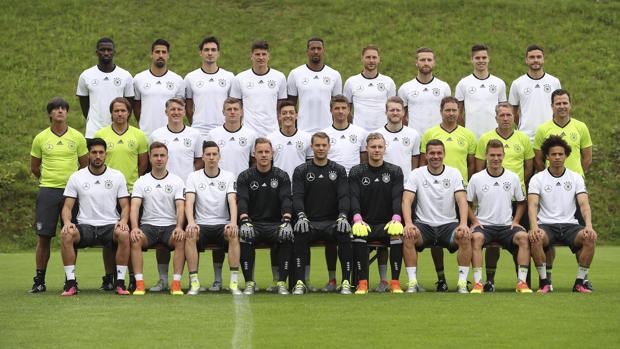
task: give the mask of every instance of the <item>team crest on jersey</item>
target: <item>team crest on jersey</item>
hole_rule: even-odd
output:
[[[166,184],[164,188],[165,192],[169,194],[173,192],[173,186],[169,184]]]
[[[446,189],[450,188],[451,184],[451,183],[450,179],[447,178],[442,180],[442,186]]]
[[[367,186],[371,183],[369,182],[371,182],[369,177],[363,177],[361,181],[362,185]]]
[[[226,187],[226,183],[223,181],[218,181],[218,190],[223,191],[224,191]]]
[[[545,185],[544,190],[544,191],[548,193],[552,191],[552,186],[550,185]]]
[[[75,142],[70,140],[68,140],[67,143],[67,148],[70,150],[75,150],[76,146]]]
[[[489,86],[489,92],[491,93],[495,93],[497,90],[497,86],[492,84],[490,85]]]
[[[488,192],[490,188],[489,187],[489,186],[485,184],[484,186],[483,184],[482,191],[484,192]]]
[[[384,83],[378,83],[377,86],[377,90],[381,92],[384,92],[386,90],[385,85]]]
[[[382,181],[385,183],[389,183],[391,178],[389,173],[383,173],[382,176]]]
[[[304,144],[303,141],[297,141],[296,144],[296,149],[298,150],[302,150],[304,148]]]
[[[254,86],[254,82],[252,81],[248,81],[246,84],[246,88],[248,89],[252,89]]]
[[[521,146],[519,144],[515,144],[513,147],[514,151],[518,153],[520,153],[522,150]]]
[[[566,191],[570,191],[572,188],[572,182],[568,181],[569,182],[564,182],[564,186],[563,186]]]
[[[170,81],[167,81],[166,84],[166,88],[169,90],[173,90],[174,88],[174,82]]]
[[[504,182],[503,185],[503,189],[508,192],[509,191],[511,190],[511,183],[509,182]]]
[[[146,89],[150,89],[151,85],[149,82],[145,82],[147,83],[144,83],[143,88]]]
[[[200,183],[198,186],[198,189],[201,190],[206,190],[206,185],[204,183]]]
[[[476,91],[476,87],[472,86],[468,88],[468,93],[470,94],[474,94]]]
[[[132,139],[130,141],[129,139],[128,146],[129,148],[133,148],[132,149],[136,147],[136,141]]]
[[[549,93],[551,92],[551,88],[550,84],[544,84],[543,87],[544,92]]]
[[[113,82],[114,86],[118,87],[122,85],[121,84],[122,80],[118,77],[115,77],[113,80]]]
[[[440,89],[438,88],[434,88],[433,87],[432,92],[435,97],[438,97],[440,94]]]
[[[460,139],[457,139],[457,144],[462,147],[465,146],[465,142],[462,138],[458,138]]]
[[[112,189],[113,185],[113,184],[112,180],[106,180],[104,183],[105,190],[106,189]]]
[[[274,179],[271,179],[270,184],[271,188],[275,188],[274,189],[278,187],[278,183],[279,183],[277,179],[276,178],[272,178]]]
[[[227,83],[225,79],[218,79],[218,85],[221,87],[225,87]]]
[[[336,171],[329,171],[329,175],[328,176],[331,181],[334,181],[338,178],[337,173]]]
[[[259,186],[259,183],[256,181],[252,181],[250,184],[250,189],[253,190],[258,190]]]
[[[191,147],[192,143],[192,140],[189,138],[184,138],[184,146],[188,148]]]
[[[570,135],[570,139],[575,142],[576,140],[577,142],[577,138],[578,138],[576,133],[575,132],[571,132]]]
[[[352,134],[352,135],[349,136],[349,139],[351,143],[356,143],[357,141],[357,135]]]
[[[238,142],[239,142],[240,147],[241,146],[246,146],[247,144],[247,138],[243,137],[240,137]]]
[[[402,144],[405,146],[409,146],[411,142],[410,138],[408,137],[403,137],[402,140]]]
[[[197,81],[195,85],[198,88],[203,88],[205,83],[204,81],[200,80],[201,81]]]
[[[82,188],[85,190],[89,190],[90,188],[90,183],[86,182],[82,184]]]
[[[331,82],[331,81],[330,77],[326,76],[323,77],[323,82],[325,85],[329,85]]]
[[[276,82],[273,80],[269,80],[267,86],[268,84],[268,86],[270,89],[274,89],[276,86]]]
[[[311,172],[308,172],[306,175],[306,180],[309,182],[311,182],[315,180],[315,174]]]

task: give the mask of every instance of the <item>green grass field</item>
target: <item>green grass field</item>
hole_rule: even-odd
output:
[[[451,290],[447,295],[430,292],[414,295],[370,294],[366,296],[343,296],[336,294],[309,294],[302,296],[282,296],[261,292],[251,297],[233,297],[227,293],[177,297],[166,294],[148,294],[143,297],[121,297],[97,291],[102,273],[100,250],[81,251],[79,256],[77,274],[82,291],[77,297],[63,298],[60,293],[64,277],[59,254],[53,253],[48,274],[48,293],[31,295],[24,291],[31,286],[29,276],[33,273],[34,256],[30,253],[0,254],[0,272],[4,283],[0,290],[0,348],[100,348],[121,346],[131,348],[320,348],[347,347],[382,348],[423,347],[427,348],[480,347],[496,348],[529,347],[567,348],[588,347],[613,348],[620,339],[620,296],[617,269],[620,262],[620,247],[602,247],[597,250],[590,276],[596,289],[595,293],[588,295],[570,293],[576,270],[575,260],[567,248],[558,248],[553,277],[556,292],[548,295],[513,293],[514,274],[509,254],[503,254],[496,277],[498,293],[478,295],[461,295],[454,293],[456,268],[453,256],[446,255],[446,272]],[[430,290],[435,280],[429,252],[421,254],[419,281]],[[319,287],[327,280],[321,250],[314,248],[313,254],[312,282]],[[270,283],[267,250],[260,250],[257,256],[257,283],[263,288]],[[147,252],[145,260],[147,285],[157,277],[153,252]],[[210,255],[202,261],[200,274],[203,284],[212,281]],[[370,275],[377,281],[376,267],[372,266]],[[184,274],[183,285],[188,280]]]

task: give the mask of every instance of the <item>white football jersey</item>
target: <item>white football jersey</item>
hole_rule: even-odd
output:
[[[577,224],[575,217],[575,213],[578,207],[576,196],[581,193],[587,193],[585,183],[583,179],[579,174],[568,169],[559,177],[554,177],[547,169],[537,173],[531,178],[528,189],[528,194],[535,194],[539,196],[539,208],[537,220],[539,224],[555,224],[562,223]]]
[[[408,126],[414,128],[421,136],[427,129],[437,125],[441,122],[440,103],[443,98],[451,95],[451,90],[449,85],[445,82],[435,77],[431,81],[425,84],[420,82],[416,78],[402,85],[398,91],[398,96],[402,98],[406,107],[408,108],[408,115],[409,121]]]
[[[379,74],[374,78],[370,79],[365,77],[360,73],[360,74],[349,77],[344,84],[344,94],[353,105],[353,124],[360,126],[370,132],[379,128],[386,123],[386,103],[388,98],[396,95],[396,85],[391,77]]]
[[[279,99],[287,99],[287,87],[285,75],[277,70],[270,68],[267,73],[260,75],[255,74],[251,68],[238,74],[233,80],[230,96],[238,99],[242,99],[243,103],[244,124],[255,131],[258,136],[265,136],[278,129],[277,108],[277,103]]]
[[[214,73],[205,73],[201,67],[187,74],[184,80],[185,86],[185,95],[187,99],[192,99],[194,104],[194,109],[193,120],[191,126],[199,131],[204,136],[213,128],[223,125],[224,121],[223,108],[223,104],[226,98],[228,98],[234,76],[234,74],[221,68]]]
[[[500,102],[506,102],[506,87],[504,81],[494,75],[490,75],[485,79],[479,79],[475,75],[471,74],[459,81],[455,90],[455,96],[459,101],[464,102],[465,122],[465,127],[471,130],[475,135],[477,139],[483,134],[496,128],[497,124],[495,118],[495,107]]]
[[[420,154],[420,145],[421,137],[415,129],[405,126],[404,126],[397,132],[391,132],[385,126],[373,131],[383,135],[386,143],[386,147],[384,156],[384,160],[391,163],[400,166],[404,174],[408,174],[412,171],[411,164],[412,157]],[[364,148],[366,147],[366,143],[364,140]]]
[[[194,171],[194,158],[202,158],[202,149],[203,139],[198,130],[185,126],[183,130],[179,132],[171,132],[166,125],[154,131],[149,138],[149,144],[156,141],[164,143],[168,149],[168,160],[167,167],[170,172],[178,176],[185,182],[188,175]]]
[[[253,130],[243,125],[239,130],[232,132],[228,131],[224,126],[217,127],[209,132],[206,138],[207,141],[213,141],[219,145],[221,158],[219,162],[219,168],[233,173],[235,180],[242,171],[249,169],[250,159],[253,154],[255,140],[257,136]]]
[[[460,173],[457,169],[444,165],[444,171],[438,175],[433,175],[426,166],[415,169],[409,174],[404,185],[404,190],[412,192],[416,194],[417,203],[415,211],[418,221],[431,226],[438,226],[453,222],[457,222],[455,193],[459,191],[465,191],[463,184],[463,179]]]
[[[158,179],[153,176],[151,172],[140,177],[134,184],[132,194],[132,198],[142,198],[142,203],[143,211],[140,223],[158,226],[165,226],[176,225],[176,200],[184,200],[184,183],[180,177],[168,171],[165,177]]]
[[[288,95],[294,96],[298,96],[298,102],[299,108],[297,126],[300,130],[311,132],[319,131],[327,127],[331,124],[332,118],[330,110],[330,105],[331,97],[342,93],[342,82],[340,73],[332,68],[326,65],[319,71],[314,71],[310,69],[304,64],[294,69],[290,72],[287,80],[288,90]]]
[[[195,193],[195,220],[198,225],[213,225],[226,224],[230,222],[230,217],[227,196],[230,193],[236,193],[236,175],[230,172],[221,169],[218,175],[214,177],[210,177],[206,175],[205,171],[201,169],[190,174],[186,183],[186,192],[191,193]]]
[[[119,221],[120,215],[117,209],[117,200],[121,198],[129,197],[126,181],[124,175],[120,171],[107,167],[102,174],[96,175],[91,172],[87,166],[73,173],[70,177],[64,191],[64,196],[74,198],[78,200],[79,210],[77,218],[78,223],[96,226],[115,224]]]
[[[551,75],[547,73],[539,79],[534,79],[525,74],[513,81],[509,93],[509,103],[520,108],[518,129],[526,134],[530,137],[530,141],[533,142],[536,130],[541,124],[552,119],[553,113],[551,105],[551,95],[553,91],[561,88],[560,80]]]
[[[368,133],[362,128],[353,124],[349,124],[347,128],[340,130],[333,127],[333,125],[323,130],[330,138],[330,149],[328,155],[329,159],[345,167],[347,175],[353,166],[360,164],[360,153],[366,151],[364,144]]]
[[[487,168],[471,176],[467,188],[467,201],[472,202],[477,198],[478,206],[476,212],[476,216],[482,225],[496,225],[509,226],[512,222],[512,201],[521,202],[525,200],[518,175],[504,168],[502,175],[495,177],[489,174]]]
[[[183,78],[177,74],[168,70],[163,76],[154,76],[148,69],[134,76],[134,84],[135,100],[141,101],[141,111],[140,115],[139,128],[148,136],[155,130],[167,124],[167,117],[165,111],[165,103],[172,98],[180,98],[185,99],[185,88]]]
[[[311,158],[313,154],[311,147],[311,134],[307,132],[298,129],[294,135],[290,136],[286,136],[279,130],[268,135],[267,138],[272,142],[273,150],[273,165],[283,170],[292,178],[295,168],[306,161],[307,158]]]
[[[89,96],[89,107],[85,133],[85,138],[93,138],[96,131],[111,124],[110,104],[114,98],[121,97],[134,97],[133,78],[129,72],[117,66],[111,73],[102,72],[96,65],[83,71],[78,80],[76,96]]]

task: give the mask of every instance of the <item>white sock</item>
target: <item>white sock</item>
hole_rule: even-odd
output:
[[[279,279],[279,267],[277,266],[271,266],[272,274],[273,281],[278,281]]]
[[[189,274],[190,282],[199,282],[198,275],[197,273],[191,273]]]
[[[458,269],[458,281],[465,281],[466,283],[467,279],[469,270],[469,267],[467,266],[459,266]]]
[[[64,266],[64,269],[67,280],[75,280],[75,265],[66,265],[68,266]]]
[[[168,264],[158,264],[158,270],[160,278],[160,279],[164,281],[164,284],[167,284],[168,280]]]
[[[238,277],[239,271],[237,270],[230,270],[230,281],[231,283],[236,282],[238,282]]]
[[[127,272],[128,268],[128,266],[124,265],[117,265],[117,279],[120,280],[125,280],[125,276]]]
[[[336,271],[334,270],[328,270],[328,274],[330,282],[331,281],[336,279]]]
[[[539,275],[540,279],[547,279],[546,267],[546,263],[542,263],[542,265],[540,266],[536,266],[536,269]]]
[[[223,263],[215,263],[213,264],[214,276],[214,281],[217,282],[222,283],[222,273]]]
[[[134,275],[136,280],[137,281],[143,281],[143,274],[136,274]]]
[[[406,267],[406,272],[408,276],[409,281],[417,280],[417,274],[416,276],[417,271],[417,267]]]
[[[310,265],[306,265],[305,268],[305,280],[308,281],[310,280]]]
[[[586,278],[586,276],[588,273],[589,268],[584,267],[580,266],[578,268],[577,277],[575,278],[579,279],[583,279],[582,280]]]
[[[381,281],[386,281],[387,279],[387,264],[382,264],[378,266],[380,278]]]
[[[526,282],[528,271],[528,267],[526,266],[521,266],[521,264],[518,268],[518,277],[519,281]]]
[[[182,275],[180,274],[173,274],[173,280],[176,281],[180,281],[182,279]]]
[[[482,277],[482,267],[474,267],[473,269],[473,273],[474,283],[481,283]]]

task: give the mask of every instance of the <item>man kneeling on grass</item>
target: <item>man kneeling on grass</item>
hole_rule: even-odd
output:
[[[172,285],[170,289],[171,295],[183,295],[180,284],[185,260],[184,249],[185,244],[183,227],[184,221],[184,184],[181,178],[167,171],[168,151],[166,144],[154,141],[150,146],[149,155],[152,171],[142,176],[135,182],[132,194],[130,215],[132,229],[130,234],[131,240],[131,258],[136,280],[136,289],[132,295],[145,295],[145,289],[143,275],[143,258],[142,251],[154,246],[158,243],[162,243],[175,251],[173,262],[174,273]],[[144,208],[141,220],[139,219],[140,207]]]
[[[61,251],[66,278],[63,296],[74,296],[78,291],[75,274],[76,253],[74,248],[80,248],[96,246],[110,246],[117,245],[116,254],[117,273],[116,290],[119,295],[128,295],[124,281],[127,270],[129,255],[129,231],[127,223],[129,212],[129,207],[127,185],[122,173],[106,166],[105,161],[107,145],[102,138],[94,138],[88,142],[88,148],[89,166],[71,174],[64,192],[65,200],[62,212],[62,218],[64,225],[61,231],[62,244]],[[77,226],[71,222],[72,210],[77,199],[79,207],[79,213],[77,217]],[[121,214],[117,210],[117,204],[121,207]]]

